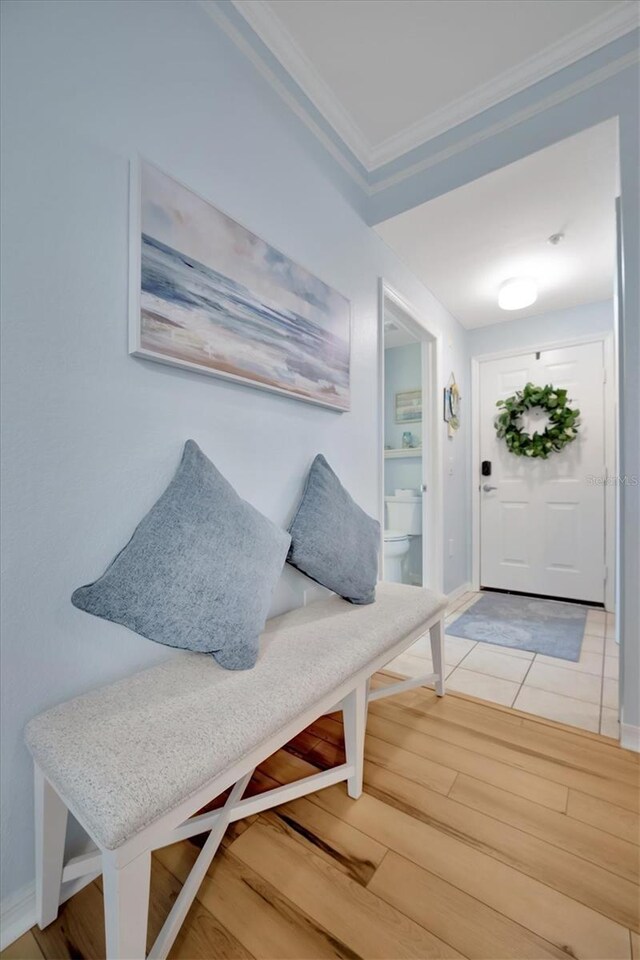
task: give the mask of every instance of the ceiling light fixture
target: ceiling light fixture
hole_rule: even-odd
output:
[[[538,291],[536,282],[530,278],[523,277],[521,278],[512,278],[505,281],[500,287],[498,297],[498,305],[504,310],[518,310],[533,304],[537,299]]]

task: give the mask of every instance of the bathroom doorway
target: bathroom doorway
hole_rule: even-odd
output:
[[[381,513],[382,518],[381,579],[442,590],[442,563],[440,519],[443,513],[438,507],[440,499],[440,434],[436,398],[438,351],[437,337],[420,321],[414,311],[398,294],[382,281],[380,295],[381,312],[380,354]]]

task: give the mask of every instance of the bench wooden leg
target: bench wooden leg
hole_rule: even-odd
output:
[[[68,812],[65,805],[37,765],[34,769],[35,797],[35,841],[36,863],[36,916],[39,927],[42,929],[55,920],[58,914],[63,866]]]
[[[345,699],[343,705],[344,733],[345,742],[346,762],[354,768],[354,773],[347,779],[347,791],[349,796],[355,799],[361,795],[363,786],[364,745],[367,711],[367,680],[357,686]]]
[[[151,851],[146,851],[124,866],[117,869],[108,854],[103,856],[103,884],[106,942],[106,953],[108,960],[143,960],[146,956],[146,946],[148,917],[151,861]]]
[[[444,639],[445,635],[444,620],[440,619],[430,629],[430,640],[434,673],[436,674],[435,689],[438,696],[443,696],[445,692],[445,672],[444,649]]]

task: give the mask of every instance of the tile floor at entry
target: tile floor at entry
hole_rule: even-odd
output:
[[[614,638],[614,615],[600,610],[589,610],[580,659],[576,662],[458,637],[448,631],[456,629],[452,622],[479,597],[481,593],[469,592],[452,601],[446,617],[445,656],[448,689],[461,692],[492,702],[618,739],[619,735],[618,708],[618,647]],[[387,669],[404,676],[416,676],[429,671],[431,663],[429,639],[425,636],[388,665]]]

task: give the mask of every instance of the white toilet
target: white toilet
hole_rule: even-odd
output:
[[[422,497],[402,494],[394,496],[385,496],[386,521],[384,535],[384,580],[394,582],[403,582],[403,567],[405,559],[410,547],[409,537],[421,535],[422,531],[421,510]]]
[[[408,535],[404,534],[400,531],[392,530],[385,530],[384,535],[384,577],[385,581],[397,582],[403,582],[402,569],[403,559],[409,551],[409,540]]]

